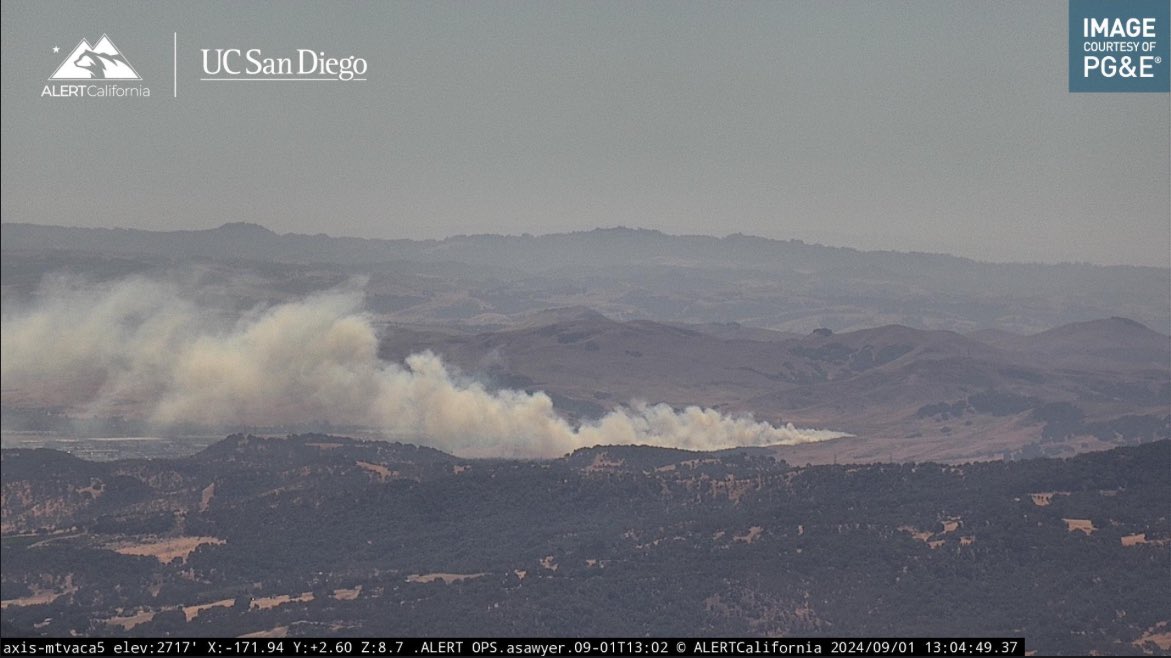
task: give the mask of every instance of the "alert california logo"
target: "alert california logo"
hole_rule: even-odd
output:
[[[50,84],[44,85],[41,96],[59,98],[134,98],[150,96],[150,88],[140,84],[142,79],[128,58],[107,35],[103,34],[92,46],[85,37],[66,55],[48,79]],[[54,54],[63,50],[58,46],[53,46]]]

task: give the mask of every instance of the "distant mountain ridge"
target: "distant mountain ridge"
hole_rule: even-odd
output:
[[[375,309],[400,322],[509,326],[521,316],[556,306],[584,305],[613,317],[697,324],[739,322],[751,327],[805,333],[821,325],[840,330],[894,324],[967,332],[988,327],[1030,333],[1068,323],[1112,316],[1131,317],[1164,333],[1171,333],[1171,268],[1077,264],[986,263],[940,254],[865,251],[733,234],[725,237],[665,234],[655,230],[615,228],[537,236],[470,235],[436,240],[386,240],[275,233],[257,224],[235,223],[208,230],[159,232],[134,229],[91,229],[7,223],[0,225],[6,282],[61,267],[76,270],[76,263],[97,257],[130,261],[119,268],[145,271],[208,260],[245,273],[257,263],[280,264],[273,284],[285,287],[301,271],[312,279],[304,284],[309,290],[356,275],[368,277]],[[332,271],[329,277],[316,276],[323,269]]]
[[[735,233],[722,237],[688,234],[668,234],[658,230],[618,227],[538,235],[469,234],[437,239],[383,239],[289,233],[279,234],[257,223],[231,222],[212,229],[161,231],[141,229],[70,227],[8,222],[0,224],[0,233],[5,249],[54,249],[124,253],[172,255],[172,249],[182,249],[187,256],[277,259],[295,262],[346,262],[399,259],[475,261],[478,250],[526,251],[537,246],[549,253],[546,258],[512,263],[516,267],[528,270],[558,269],[581,258],[571,250],[584,246],[618,249],[590,255],[604,257],[604,261],[626,263],[630,257],[653,255],[662,258],[692,257],[697,264],[718,258],[720,248],[747,250],[749,263],[767,268],[777,255],[804,260],[808,258],[862,259],[874,267],[893,264],[900,258],[911,258],[922,265],[985,266],[1020,268],[1056,267],[1065,269],[1164,270],[1168,268],[1080,263],[1043,264],[1039,263],[986,262],[940,253],[887,251],[828,246],[796,240],[780,240]],[[564,255],[577,256],[566,261]]]

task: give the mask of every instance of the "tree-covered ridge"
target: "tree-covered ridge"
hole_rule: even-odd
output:
[[[263,631],[294,634],[619,635],[1021,635],[1041,653],[1155,653],[1167,638],[1171,552],[1167,475],[1171,442],[1163,441],[1070,458],[950,465],[929,463],[794,467],[750,452],[704,453],[636,447],[593,447],[554,461],[466,461],[426,448],[313,435],[268,439],[236,435],[188,459],[89,463],[51,451],[3,451],[3,617],[5,634],[226,635]]]

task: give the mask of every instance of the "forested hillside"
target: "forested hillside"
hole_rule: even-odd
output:
[[[235,435],[188,459],[90,463],[50,450],[3,451],[3,622],[6,635],[232,635],[257,632],[280,634],[629,635],[999,635],[1024,636],[1041,653],[1138,653],[1167,650],[1171,537],[1167,502],[1171,441],[1072,457],[959,465],[922,464],[846,465],[796,468],[750,452],[704,453],[636,447],[594,447],[554,461],[463,460],[426,448],[314,435],[275,439]]]

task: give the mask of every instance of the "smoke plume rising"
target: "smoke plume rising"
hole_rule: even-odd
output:
[[[0,381],[6,398],[23,391],[41,391],[58,403],[97,416],[132,407],[162,428],[185,422],[223,427],[317,424],[364,426],[464,456],[557,456],[581,447],[600,444],[644,444],[694,449],[811,442],[844,436],[836,432],[776,426],[697,407],[676,411],[667,405],[632,404],[575,427],[558,415],[548,394],[488,389],[482,383],[449,370],[438,356],[429,352],[413,354],[400,365],[377,358],[378,334],[361,309],[362,293],[346,289],[230,316],[213,312],[179,285],[132,279],[96,288],[60,280],[44,285],[36,302],[4,308],[0,346]]]

